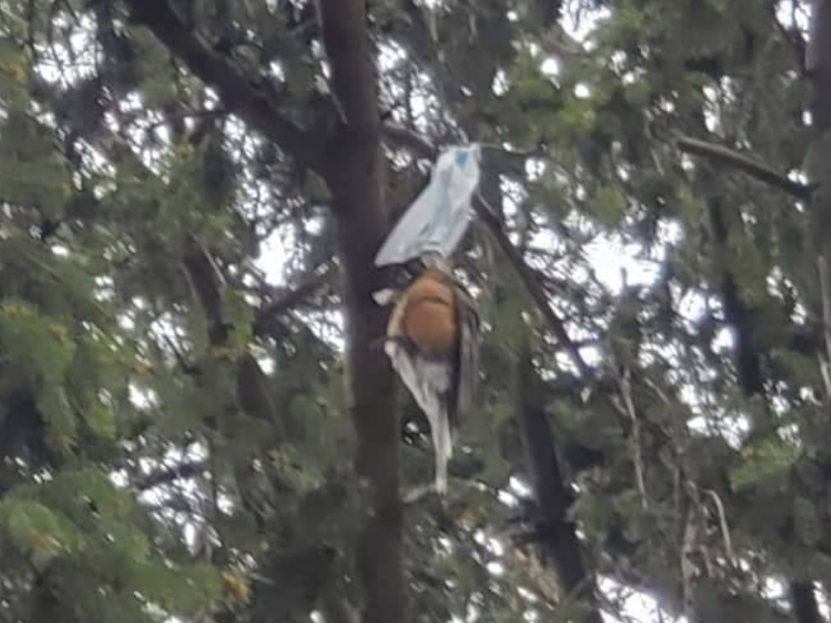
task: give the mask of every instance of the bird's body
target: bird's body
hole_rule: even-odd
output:
[[[478,371],[478,342],[479,320],[472,302],[455,280],[440,268],[426,268],[400,295],[389,319],[385,348],[394,368],[430,422],[436,461],[436,488],[441,494],[447,491],[447,463],[452,455],[453,434],[462,417],[470,408]]]
[[[412,345],[427,355],[448,356],[454,348],[458,339],[457,301],[454,285],[447,275],[438,269],[430,268],[415,280],[407,289],[393,311],[388,327],[388,337],[404,337],[410,341]]]

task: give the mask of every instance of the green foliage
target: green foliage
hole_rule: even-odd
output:
[[[46,507],[35,502],[7,500],[0,506],[0,523],[10,545],[28,556],[36,568],[43,568],[54,558],[63,552],[71,553],[80,549],[83,538],[77,528],[63,518],[56,515]]]
[[[668,612],[697,620],[781,621],[781,606],[761,588],[770,577],[829,584],[831,535],[826,515],[829,433],[823,372],[822,299],[815,271],[828,227],[829,145],[803,120],[809,92],[784,12],[754,0],[428,3],[368,2],[367,33],[379,58],[381,116],[439,146],[469,140],[485,144],[483,190],[506,234],[592,373],[578,375],[559,335],[480,222],[455,258],[485,318],[480,385],[473,411],[458,431],[447,501],[426,497],[405,506],[404,544],[413,621],[444,621],[476,614],[493,621],[572,620],[592,605],[569,594],[546,540],[577,532],[586,568],[592,573],[646,586]],[[131,2],[0,3],[0,559],[0,623],[191,620],[298,620],[345,603],[361,607],[359,548],[370,492],[355,477],[351,461],[360,438],[353,430],[342,349],[356,339],[338,316],[351,284],[315,283],[323,265],[334,275],[343,269],[325,174],[352,136],[352,108],[331,96],[342,77],[327,62],[314,2],[168,2],[185,37],[172,49],[131,15]],[[567,499],[552,520],[531,504],[528,445],[517,419],[517,353],[529,342]],[[802,169],[819,186],[808,206],[729,166],[677,150],[679,134],[718,144],[788,173]],[[433,478],[428,424],[406,391],[398,386],[402,418],[400,478],[405,492]],[[421,155],[384,134],[391,205],[406,206],[426,178]],[[223,281],[214,309],[205,309],[183,259],[195,243],[209,255]],[[281,140],[281,116],[325,143],[325,163],[298,162]],[[599,17],[578,42],[553,5],[570,19]],[[608,235],[626,243],[627,259],[607,253],[589,262]],[[761,394],[745,385],[749,359],[755,362]],[[627,289],[616,281],[625,266]]]
[[[595,190],[589,202],[589,213],[596,218],[602,223],[612,226],[618,224],[621,219],[625,214],[627,206],[626,198],[618,189],[611,187],[600,187]]]
[[[55,149],[55,138],[52,132],[23,112],[11,111],[0,127],[0,179],[2,183],[2,196],[5,201],[14,204],[35,207],[44,218],[56,219],[60,217],[65,203],[72,191],[70,174],[66,164]]]
[[[28,99],[26,86],[28,79],[28,75],[31,70],[30,63],[20,47],[16,45],[0,31],[0,102],[10,110],[23,110]]]
[[[777,440],[766,440],[748,447],[744,450],[745,462],[731,471],[731,482],[733,487],[738,490],[749,487],[763,485],[767,487],[785,486],[789,474],[800,455],[800,449],[790,444]]]

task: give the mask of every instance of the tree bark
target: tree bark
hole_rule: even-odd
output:
[[[813,125],[816,130],[815,141],[831,126],[831,2],[827,0],[813,0],[810,32],[805,61],[805,72],[813,87],[811,106]],[[825,620],[820,611],[811,577],[790,581],[790,598],[795,620],[799,623],[818,623]],[[820,227],[820,245],[818,261],[822,310],[823,318],[827,318],[831,312],[828,299],[829,283],[823,267],[828,265],[829,249],[829,237]],[[813,199],[810,206],[816,215],[827,211],[825,192],[819,192]],[[825,335],[825,344],[827,351],[831,352],[831,347],[826,328]],[[827,185],[827,179],[820,179],[818,183]],[[820,225],[823,221],[815,216],[816,222]]]
[[[344,271],[344,297],[347,334],[347,360],[349,407],[357,434],[356,470],[370,491],[370,506],[358,555],[365,596],[363,620],[368,623],[402,621],[406,604],[403,565],[403,508],[399,494],[398,424],[394,398],[394,377],[383,350],[371,347],[385,331],[386,311],[376,305],[371,295],[378,285],[378,273],[373,265],[374,256],[388,230],[380,116],[378,107],[377,84],[364,0],[322,0],[318,3],[325,45],[331,66],[334,97],[341,117],[339,127],[325,139],[327,132],[302,130],[284,118],[269,94],[258,88],[255,81],[184,26],[166,0],[126,0],[133,18],[149,27],[198,77],[219,91],[226,109],[237,114],[299,163],[323,174],[333,196],[333,207],[338,222]]]
[[[526,343],[520,353],[518,371],[519,418],[521,423],[538,515],[537,536],[547,561],[556,570],[563,588],[569,599],[578,599],[588,609],[582,619],[582,623],[602,623],[602,618],[594,592],[595,586],[594,580],[585,567],[575,524],[568,519],[567,514],[572,498],[562,475],[550,425],[545,411],[538,403],[539,390],[535,387],[537,378],[531,359],[530,349]]]
[[[823,623],[824,619],[820,613],[813,584],[809,582],[792,582],[790,586],[790,595],[795,617],[797,623]]]
[[[806,53],[805,70],[813,85],[813,90],[811,107],[814,126],[821,132],[828,128],[831,124],[831,0],[814,0],[812,7],[812,17],[809,40]]]
[[[325,48],[331,65],[333,90],[341,115],[341,126],[327,147],[323,173],[333,195],[334,209],[338,224],[344,270],[344,295],[347,329],[347,360],[349,407],[357,434],[356,468],[359,475],[368,486],[371,502],[358,553],[359,568],[365,596],[361,619],[366,623],[390,623],[403,621],[406,604],[405,583],[403,568],[403,508],[399,493],[399,444],[393,373],[383,350],[372,346],[384,335],[387,312],[375,304],[371,293],[380,286],[379,274],[374,265],[374,256],[389,228],[385,196],[384,158],[381,146],[381,125],[373,54],[366,26],[365,2],[361,0],[321,0],[319,4]]]

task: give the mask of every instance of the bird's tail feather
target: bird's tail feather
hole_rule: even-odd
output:
[[[444,495],[447,491],[447,465],[453,453],[453,443],[449,420],[445,409],[442,409],[438,417],[431,424],[431,428],[435,457],[435,469],[436,489],[439,494]]]

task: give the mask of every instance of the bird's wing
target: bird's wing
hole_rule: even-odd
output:
[[[421,356],[412,349],[398,341],[391,341],[386,342],[385,349],[393,367],[420,407],[432,422],[442,411],[446,410],[452,383],[451,364],[447,362]]]
[[[472,299],[457,286],[458,303],[457,308],[457,320],[459,331],[458,357],[454,382],[454,396],[453,407],[450,411],[451,424],[456,427],[471,409],[474,395],[478,385],[480,319]]]
[[[450,399],[452,395],[453,372],[451,362],[419,356],[418,352],[399,341],[390,340],[384,346],[393,367],[429,421],[435,455],[436,471],[436,488],[441,494],[447,491],[447,465],[453,451],[453,429],[450,419]]]

